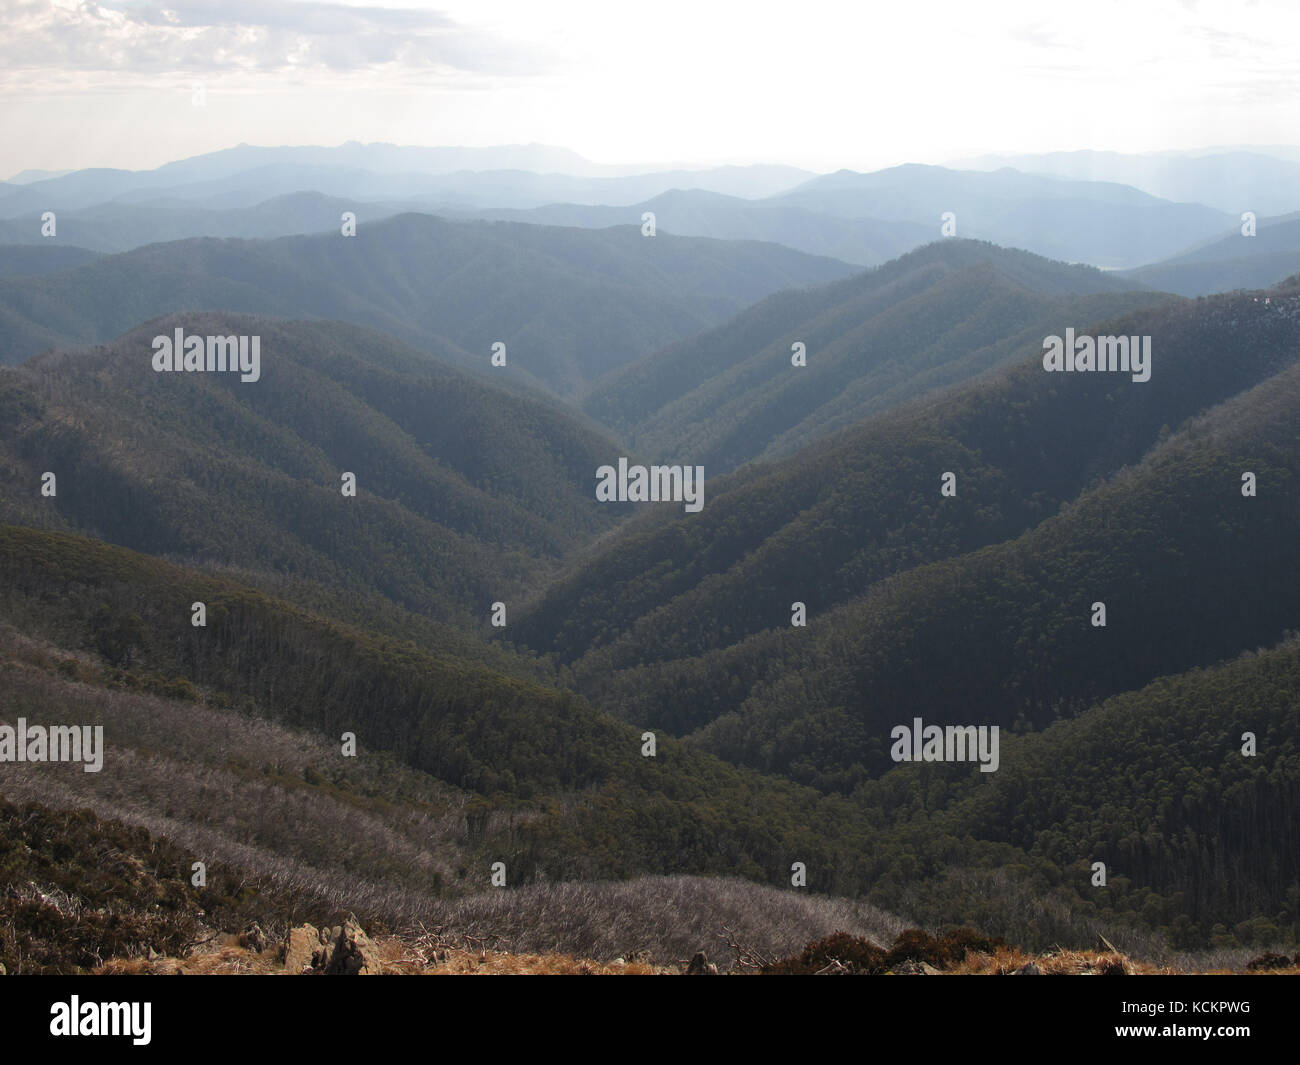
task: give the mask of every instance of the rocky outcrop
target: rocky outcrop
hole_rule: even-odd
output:
[[[282,960],[287,971],[297,974],[312,967],[314,954],[321,949],[320,932],[312,925],[306,924],[297,928],[291,929],[282,947]]]
[[[240,933],[237,942],[240,947],[260,953],[264,951],[268,945],[267,937],[259,925],[253,923]]]
[[[352,914],[343,924],[318,930],[308,923],[290,930],[281,948],[281,956],[287,972],[332,975],[377,975],[383,968],[379,950]]]
[[[354,916],[349,915],[338,934],[324,970],[326,975],[376,975],[380,973],[382,965],[377,947],[368,937]]]

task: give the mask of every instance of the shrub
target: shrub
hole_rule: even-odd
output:
[[[1294,963],[1286,955],[1269,951],[1249,961],[1246,966],[1247,971],[1259,971],[1275,969],[1289,968]],[[1300,955],[1297,955],[1297,962],[1300,962]]]
[[[838,932],[807,945],[799,956],[783,960],[762,968],[761,973],[768,975],[812,975],[824,969],[833,962],[837,962],[854,975],[869,975],[883,971],[886,954],[884,950],[864,938],[853,936],[843,932]]]
[[[1007,944],[1001,938],[985,936],[970,928],[963,927],[950,930],[939,940],[921,929],[906,929],[898,935],[892,947],[886,951],[864,939],[839,932],[807,945],[800,955],[782,960],[764,968],[762,973],[773,975],[812,975],[824,969],[834,961],[844,966],[853,975],[869,975],[887,972],[908,961],[923,962],[940,969],[959,963],[971,952],[993,953]]]

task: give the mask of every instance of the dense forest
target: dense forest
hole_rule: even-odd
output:
[[[187,314],[158,319],[103,348],[44,356],[0,376],[0,465],[7,487],[0,499],[0,519],[73,530],[157,555],[256,572],[267,582],[310,581],[338,593],[376,595],[434,620],[486,621],[491,603],[512,600],[528,580],[616,522],[623,507],[597,504],[589,488],[596,467],[618,451],[616,441],[549,400],[517,395],[367,329],[219,314]],[[196,335],[260,335],[264,375],[252,385],[231,374],[158,374],[151,369],[151,339],[179,328]],[[56,495],[41,495],[42,474],[56,473]],[[356,475],[356,497],[344,497],[343,473]]]
[[[710,503],[699,516],[659,511],[632,520],[614,539],[603,541],[536,600],[509,631],[510,638],[575,665],[578,679],[622,669],[710,652],[766,630],[789,629],[792,602],[805,602],[812,618],[825,615],[894,574],[1010,539],[1054,515],[1088,486],[1142,460],[1148,449],[1196,414],[1276,375],[1300,356],[1300,316],[1250,297],[1237,295],[1142,311],[1090,327],[1095,334],[1150,334],[1156,367],[1149,382],[1136,384],[1122,374],[1048,375],[1033,353],[979,382],[926,396],[811,447],[781,464],[754,465],[710,484]],[[941,496],[943,473],[955,473],[955,497]],[[713,682],[735,688],[738,682],[725,670]],[[663,704],[681,702],[679,691]]]
[[[1166,295],[1142,291],[1092,267],[1057,263],[1023,252],[963,239],[928,244],[883,266],[845,280],[772,295],[718,328],[678,343],[606,376],[582,401],[586,411],[653,455],[701,464],[720,474],[751,460],[786,456],[814,440],[936,389],[971,379],[989,368],[1011,360],[1067,322],[1097,322],[1140,307],[1170,302]],[[793,369],[797,343],[806,365]]]
[[[400,922],[427,912],[428,901],[481,892],[491,862],[505,861],[511,886],[665,875],[735,876],[789,890],[793,863],[805,864],[809,892],[862,900],[929,927],[966,923],[1035,948],[1121,933],[1150,951],[1294,942],[1300,929],[1295,830],[1299,592],[1289,579],[1300,473],[1300,284],[1191,301],[1131,290],[1097,272],[955,241],[849,280],[775,296],[703,340],[667,348],[626,372],[654,402],[606,407],[574,408],[462,370],[465,352],[441,341],[413,348],[364,327],[197,311],[155,319],[104,346],[47,353],[0,376],[0,717],[104,723],[116,771],[28,773],[0,765],[6,795],[43,810],[82,809],[263,878],[268,907],[283,915],[284,899],[353,900]],[[701,514],[595,502],[595,467],[645,444],[640,426],[724,381],[749,350],[767,367],[736,411],[752,410],[732,472],[711,481]],[[151,338],[174,330],[262,336],[263,379],[151,371]],[[1152,377],[1044,374],[1038,331],[1152,336]],[[1000,767],[894,763],[890,729],[912,721],[1000,727]],[[788,356],[793,311],[820,328],[850,335],[799,404],[768,371]],[[819,438],[791,456],[752,461],[787,431]],[[844,383],[878,371],[869,394],[843,400]],[[505,627],[489,625],[494,602],[506,602]],[[1092,886],[1093,862],[1107,863],[1107,885]],[[358,476],[355,498],[339,491],[347,471]]]
[[[1006,736],[1000,770],[986,777],[968,766],[904,765],[844,796],[827,795],[727,766],[662,735],[655,759],[641,757],[639,732],[611,722],[577,698],[341,628],[246,589],[76,537],[7,527],[0,532],[3,697],[0,718],[101,720],[130,772],[21,774],[5,766],[5,786],[30,799],[81,806],[166,832],[225,871],[238,858],[284,890],[328,889],[408,919],[424,896],[481,891],[490,861],[505,860],[512,883],[633,876],[651,872],[699,872],[787,884],[791,862],[806,862],[812,891],[861,897],[934,926],[966,920],[1029,945],[1087,941],[1099,928],[1142,944],[1161,934],[1182,949],[1294,939],[1300,927],[1295,889],[1295,805],[1300,776],[1296,736],[1300,643],[1164,679],[1044,728]],[[361,756],[343,759],[333,741],[344,729],[357,732]],[[207,602],[210,624],[196,630],[188,622],[191,597]],[[1099,859],[1111,870],[1106,889],[1090,887],[1090,864]],[[1259,737],[1257,757],[1241,755],[1243,731]]]

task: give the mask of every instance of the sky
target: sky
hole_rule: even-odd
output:
[[[784,163],[818,171],[952,160],[979,154],[1096,148],[1128,152],[1296,142],[1300,121],[1300,4],[1292,0],[983,0],[979,2],[824,0],[727,2],[664,0],[637,6],[614,0],[389,0],[382,4],[282,0],[0,0],[0,174],[99,166],[141,169],[241,143],[337,145],[349,140],[419,145],[552,144],[610,164]]]

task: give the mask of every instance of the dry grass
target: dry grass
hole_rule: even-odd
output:
[[[410,941],[394,937],[383,937],[374,941],[383,960],[382,975],[656,975],[676,971],[639,962],[624,963],[602,962],[560,954],[516,954],[498,951],[470,951],[451,948],[439,952],[437,958],[423,959]],[[94,971],[100,975],[299,975],[286,970],[273,948],[259,953],[231,943],[208,952],[195,954],[185,958],[134,959],[110,962]]]
[[[373,939],[382,960],[383,975],[675,975],[685,971],[682,965],[659,965],[637,960],[602,961],[564,953],[517,953],[499,950],[472,950],[440,945],[440,938],[427,933],[415,938],[391,936]],[[1117,953],[1098,951],[1054,951],[1036,955],[1005,946],[994,953],[974,953],[939,975],[978,976],[1009,975],[1032,962],[1046,975],[1175,975],[1194,971],[1141,963]],[[224,936],[211,949],[182,958],[135,959],[109,962],[94,972],[111,975],[298,975],[287,972],[273,947],[259,953],[236,944],[234,936]],[[1285,969],[1267,970],[1267,974],[1300,975],[1300,964]]]
[[[1035,963],[1046,975],[1186,975],[1241,974],[1246,971],[1244,965],[1228,967],[1202,967],[1182,965],[1160,965],[1134,959],[1123,954],[1091,950],[1055,950],[1036,955],[1016,948],[1001,948],[994,954],[972,954],[951,969],[953,975],[1007,975],[1031,962]],[[1281,969],[1262,970],[1260,974],[1300,975],[1300,964]]]

